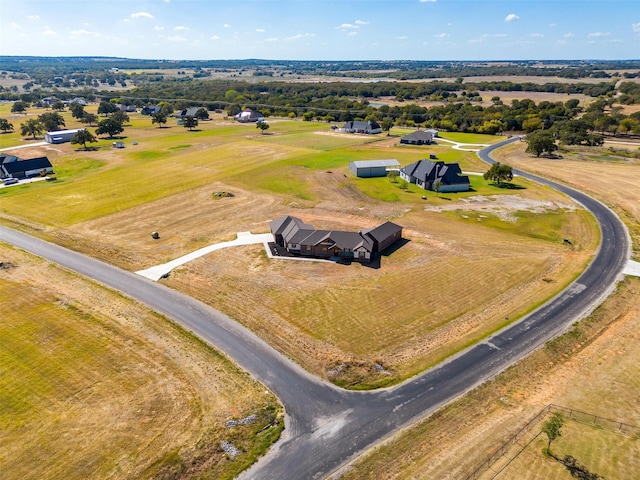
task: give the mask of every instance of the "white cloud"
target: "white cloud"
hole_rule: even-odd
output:
[[[355,31],[350,31],[352,32],[348,32],[347,36],[348,36],[352,37],[357,35],[357,32]]]
[[[433,35],[435,38],[445,38],[449,36],[449,35],[445,33],[442,33]]]
[[[357,20],[356,19],[355,24],[360,25],[367,25],[371,22],[359,20]]]
[[[161,26],[154,26],[154,30],[157,31],[161,31],[165,29],[165,27]]]
[[[131,14],[131,18],[147,18],[151,19],[155,17],[149,13],[145,12],[140,11],[142,12],[138,12]]]
[[[260,33],[264,33],[265,31],[265,29],[259,28],[255,30],[257,31],[256,32]]]
[[[180,35],[174,35],[176,36],[171,36],[167,37],[168,40],[172,42],[179,43],[187,41],[185,40],[187,39]]]
[[[482,37],[485,38],[500,38],[507,37],[507,34],[502,33],[499,33],[495,34],[483,34]]]
[[[225,28],[231,28],[231,27],[230,25],[225,23],[223,26]]]
[[[565,38],[571,38],[575,37],[575,34],[570,32],[567,33],[562,36]]]
[[[407,36],[399,36],[395,38],[398,40],[408,40],[409,37]]]
[[[175,27],[174,26],[174,30],[179,31],[186,31],[190,29],[190,28],[186,26],[182,26],[180,25]]]
[[[422,3],[434,3],[438,0],[419,0],[421,4]]]
[[[505,17],[505,21],[508,22],[516,21],[520,19],[521,18],[517,15],[513,13],[511,13]]]
[[[40,16],[38,15],[29,15],[27,18],[30,20],[36,20],[40,19]]]
[[[555,23],[551,23],[550,22],[549,27],[553,27],[552,28],[557,26],[557,24]]]
[[[81,30],[76,30],[68,32],[72,35],[79,36],[79,35],[86,36],[92,36],[99,37],[100,33],[88,31],[83,29],[79,29]]]
[[[640,34],[640,21],[639,23],[635,23],[631,25],[633,30],[635,34]]]
[[[41,33],[44,35],[50,36],[54,36],[58,34],[57,33],[48,27],[45,27],[45,30]]]
[[[299,34],[289,37],[285,37],[284,40],[291,41],[302,39],[302,38],[315,37],[315,34],[313,33],[305,33],[303,34]]]
[[[360,27],[357,25],[346,23],[344,23],[339,26],[335,28],[345,30],[352,29],[356,29]]]
[[[543,34],[537,33],[533,33],[529,35],[531,36],[529,37],[538,38],[543,38],[544,36]]]
[[[212,35],[210,38],[210,40],[220,40],[218,39],[222,38],[217,35]]]
[[[11,28],[16,29],[20,29],[21,27],[18,23],[14,22],[11,22],[10,25]]]
[[[609,32],[591,32],[593,33],[589,33],[588,36],[590,38],[601,38],[610,36],[612,34]]]
[[[267,42],[274,42],[278,41],[278,38],[276,37],[271,37],[264,40]]]

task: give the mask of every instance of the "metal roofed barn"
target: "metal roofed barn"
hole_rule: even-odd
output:
[[[350,162],[349,167],[349,171],[354,175],[361,178],[382,177],[386,176],[389,170],[399,170],[400,164],[396,159],[385,159],[383,160],[376,160],[354,161]]]

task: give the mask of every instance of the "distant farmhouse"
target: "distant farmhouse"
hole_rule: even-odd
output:
[[[140,111],[141,116],[142,115],[155,115],[156,113],[160,113],[162,109],[162,107],[157,105],[147,105],[149,106],[144,106]]]
[[[235,120],[241,123],[254,123],[260,121],[264,121],[263,115],[258,112],[255,112],[249,109],[247,109],[233,116]]]
[[[400,141],[401,144],[422,145],[428,145],[432,143],[434,137],[432,132],[428,131],[419,130],[401,138]]]
[[[433,162],[423,159],[409,165],[400,169],[400,177],[410,183],[413,183],[426,190],[435,190],[434,185],[436,181],[440,182],[438,192],[456,192],[467,191],[471,188],[468,176],[461,175],[461,169],[457,163],[453,163],[445,164],[443,161]]]
[[[120,110],[120,111],[128,113],[133,113],[137,112],[136,106],[134,105],[116,104],[116,105]]]
[[[54,144],[58,144],[68,142],[70,142],[75,135],[79,131],[84,130],[84,127],[79,129],[72,129],[68,130],[52,131],[45,133],[44,138],[47,143]]]
[[[382,177],[386,176],[390,170],[399,170],[400,164],[396,159],[389,159],[387,160],[376,160],[354,161],[350,162],[349,167],[349,171],[354,175],[361,178]]]
[[[382,132],[382,128],[378,123],[373,120],[365,122],[366,121],[350,121],[346,123],[339,131],[347,133],[368,134],[377,134]]]
[[[39,157],[31,159],[24,159],[11,155],[2,154],[0,157],[0,179],[13,178],[22,179],[40,176],[44,173],[45,174],[53,173],[52,165],[47,157]]]
[[[271,233],[274,235],[275,243],[292,254],[310,257],[325,258],[330,258],[334,257],[347,260],[354,260],[362,262],[367,262],[402,238],[402,227],[391,222],[386,222],[377,227],[353,232],[326,230],[317,230],[312,225],[306,224],[299,218],[291,216],[286,216],[270,222]]]

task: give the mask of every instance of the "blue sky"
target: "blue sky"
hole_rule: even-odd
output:
[[[0,55],[85,56],[109,56],[158,59],[216,59],[379,60],[401,59],[422,60],[596,59],[640,59],[640,0],[339,0],[0,0]]]

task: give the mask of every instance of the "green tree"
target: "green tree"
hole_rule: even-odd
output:
[[[124,131],[124,128],[122,124],[116,120],[112,118],[107,118],[100,121],[96,130],[96,135],[108,134],[111,139],[116,135],[118,135]]]
[[[261,134],[264,135],[265,131],[269,129],[270,128],[269,124],[263,121],[258,121],[256,124],[256,128],[260,129],[261,130]]]
[[[43,125],[38,118],[32,118],[21,124],[21,135],[26,136],[32,135],[34,140],[39,135],[43,133],[44,129]]]
[[[198,126],[198,119],[193,116],[188,115],[183,118],[183,126],[189,130],[190,132],[194,128]]]
[[[93,126],[93,124],[97,124],[99,119],[97,115],[92,113],[84,112],[84,113],[81,119],[80,118],[81,123],[86,123],[90,126]]]
[[[98,115],[107,115],[115,113],[115,112],[119,111],[119,107],[113,103],[106,101],[103,100],[99,105],[97,111]]]
[[[10,123],[7,119],[1,118],[0,119],[0,130],[2,130],[4,134],[5,133],[14,129],[13,124]]]
[[[499,163],[501,162],[497,162],[492,164],[490,168],[483,176],[485,180],[490,180],[496,182],[499,186],[505,181],[511,181],[513,178],[513,171],[511,166],[504,164]]]
[[[551,443],[561,436],[562,434],[561,430],[564,422],[562,414],[558,412],[554,412],[548,420],[543,423],[542,428],[542,432],[546,434],[548,441],[547,452],[550,453],[550,449]]]
[[[70,144],[82,144],[85,150],[87,150],[87,143],[93,143],[97,142],[97,139],[92,133],[85,129],[80,129],[74,136],[71,140]]]
[[[536,155],[536,157],[540,157],[541,154],[546,153],[550,154],[554,151],[558,149],[552,134],[547,131],[539,130],[531,133],[526,136],[526,141],[528,144],[526,151],[528,153],[532,153]]]
[[[52,110],[60,111],[64,111],[65,107],[64,103],[60,101],[57,101],[51,106]]]
[[[387,132],[387,137],[388,135],[389,137],[391,128],[393,128],[394,124],[394,123],[393,119],[389,117],[385,117],[382,121],[380,125],[382,130],[383,131]]]
[[[25,113],[27,108],[26,103],[21,101],[17,101],[12,105],[11,109],[11,113]]]
[[[195,117],[199,120],[209,120],[209,114],[206,108],[200,108],[196,111]]]
[[[161,112],[165,114],[166,118],[173,114],[174,110],[173,106],[171,103],[165,102],[159,102],[158,105],[161,109]]]
[[[441,180],[438,179],[433,182],[432,187],[433,191],[435,192],[437,197],[439,197],[439,191],[443,184]]]
[[[122,124],[129,123],[130,119],[127,113],[121,110],[117,110],[119,111],[114,112],[111,116],[112,119],[116,120]]]
[[[303,121],[304,121],[308,122],[314,120],[312,119],[316,117],[316,113],[313,111],[307,111],[302,115]]]
[[[42,114],[37,117],[46,131],[53,131],[60,130],[60,128],[65,126],[65,122],[63,117],[59,113],[55,112],[48,112]]]
[[[70,104],[69,108],[71,112],[73,118],[75,118],[79,120],[81,120],[85,113],[84,106],[76,102],[74,102]]]
[[[535,116],[536,117],[531,117],[527,119],[522,122],[522,127],[525,132],[529,133],[533,132],[537,130],[541,130],[544,126],[542,121],[539,117]]]
[[[167,123],[167,115],[161,111],[152,115],[151,120],[153,125],[154,124],[158,124],[160,129],[161,127],[162,129],[162,125]]]
[[[399,175],[399,171],[397,170],[390,170],[387,175],[388,178],[390,182],[395,183],[397,183]]]

